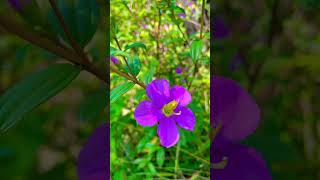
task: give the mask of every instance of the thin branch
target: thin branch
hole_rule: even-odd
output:
[[[198,60],[196,60],[193,73],[192,76],[192,78],[188,86],[188,91],[190,89],[193,82],[194,77],[195,79],[196,74],[198,71]]]
[[[180,151],[187,154],[192,157],[206,164],[210,164],[208,165],[212,164],[208,161],[202,158],[195,155],[194,155],[188,151],[181,148],[180,147]]]
[[[202,3],[202,7],[201,22],[200,35],[200,39],[204,38],[203,37],[203,32],[204,20],[204,16],[205,4],[205,0],[203,0]]]
[[[68,28],[66,23],[65,23],[63,15],[60,12],[56,4],[56,1],[54,0],[49,0],[52,8],[60,23],[68,40],[71,44],[71,45],[76,52],[82,57],[84,61],[89,62],[89,61],[82,48],[79,47],[77,43],[74,39],[71,33]]]
[[[272,47],[272,43],[276,32],[275,30],[278,20],[278,11],[279,3],[281,3],[277,0],[273,0],[273,5],[271,11],[271,16],[269,24],[269,31],[268,31],[266,44],[268,48],[270,48]],[[248,88],[249,92],[251,92],[256,84],[259,77],[264,66],[266,61],[264,61],[266,60],[262,61],[258,64],[257,65],[250,79],[249,87]]]
[[[131,76],[134,80],[134,82],[140,82],[138,83],[136,84],[143,85],[142,87],[145,88],[145,85],[137,79],[128,63],[127,59],[123,56],[122,56],[128,68],[130,73],[128,73],[132,75]],[[120,50],[122,51],[121,45],[120,44],[116,36],[113,37],[116,42],[117,45]]]
[[[161,62],[160,59],[160,42],[159,44],[160,34],[161,20],[161,11],[158,7],[158,21],[157,34],[156,47],[157,45],[156,49],[157,47],[157,60]]]
[[[116,68],[118,67],[116,67],[112,64],[110,64],[110,70],[119,75],[120,76],[121,76],[137,84],[143,88],[145,89],[146,87],[146,85],[140,81],[137,80],[133,78],[127,74],[123,72],[121,72],[121,71]]]
[[[83,69],[93,74],[103,81],[107,83],[107,73],[102,70],[96,67],[92,64],[86,64],[80,61],[79,55],[75,54],[73,50],[57,41],[53,41],[52,39],[45,37],[39,36],[39,33],[32,30],[25,26],[18,23],[13,19],[5,15],[1,14],[0,17],[0,26],[1,26],[10,33],[11,33],[30,43],[47,50],[52,53],[58,55],[58,56],[63,58],[75,64],[81,65]]]

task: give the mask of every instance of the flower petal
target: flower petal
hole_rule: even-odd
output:
[[[271,180],[272,178],[269,170],[265,162],[260,154],[252,148],[241,145],[236,144],[228,145],[228,148],[224,149],[219,152],[214,152],[211,148],[211,157],[212,163],[216,163],[222,159],[222,157],[227,157],[227,162],[226,166],[222,169],[211,169],[210,173],[214,180],[235,180],[233,179],[242,180]]]
[[[196,121],[195,122],[195,117],[193,113],[189,108],[181,107],[176,109],[176,112],[179,112],[180,110],[181,114],[176,116],[175,115],[175,119],[177,123],[180,127],[190,131],[193,131]]]
[[[158,121],[157,114],[156,116],[155,110],[152,103],[148,101],[142,101],[136,108],[134,113],[134,117],[138,124],[142,126],[151,126],[155,125]]]
[[[159,135],[161,145],[167,148],[168,148],[174,145],[178,142],[179,138],[179,132],[174,119],[171,117],[167,118],[165,118],[160,120],[158,128],[158,137]]]
[[[164,79],[160,79],[156,80],[153,80],[146,88],[146,92],[149,98],[153,101],[156,106],[161,107],[167,103],[168,103],[170,95],[170,85],[168,81]]]
[[[174,100],[178,101],[179,103],[179,105],[184,106],[188,105],[191,102],[192,98],[190,94],[184,87],[180,86],[173,86],[171,90],[171,99]]]
[[[243,139],[249,135],[254,132],[258,125],[260,120],[260,112],[259,108],[255,102],[245,90],[239,85],[234,81],[230,79],[222,77],[212,77],[211,96],[211,109],[214,111],[211,114],[211,124],[215,127],[218,123],[222,123],[222,128],[220,132],[225,139],[233,142],[237,142]]]
[[[109,167],[109,158],[110,160],[109,151],[109,146],[108,148],[109,140],[109,128],[105,123],[103,125],[96,129],[89,138],[87,143],[82,149],[78,157],[77,166],[77,172],[79,180],[89,180],[93,179],[100,180],[106,179],[110,176]]]

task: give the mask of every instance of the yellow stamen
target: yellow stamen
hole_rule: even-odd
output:
[[[167,104],[163,106],[162,110],[163,114],[167,117],[171,116],[172,114],[179,115],[181,114],[181,112],[177,113],[174,112],[175,108],[177,107],[178,103],[178,102],[174,100],[172,101]]]

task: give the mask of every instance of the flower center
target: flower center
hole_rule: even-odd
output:
[[[213,169],[224,169],[227,165],[228,161],[228,157],[226,157],[224,156],[220,162],[216,163],[212,163],[211,166]]]
[[[181,110],[179,113],[175,113],[174,111],[178,104],[178,102],[174,100],[172,101],[167,104],[163,106],[162,110],[163,114],[167,117],[171,116],[172,114],[179,115],[181,114]]]

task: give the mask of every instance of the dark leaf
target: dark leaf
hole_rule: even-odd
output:
[[[0,98],[0,118],[1,126],[0,130],[5,131],[16,123],[21,120],[24,115],[39,105],[55,95],[66,87],[71,81],[77,77],[80,72],[80,69],[70,64],[56,64],[52,65],[45,69],[37,72],[33,74],[22,80],[6,91]]]

